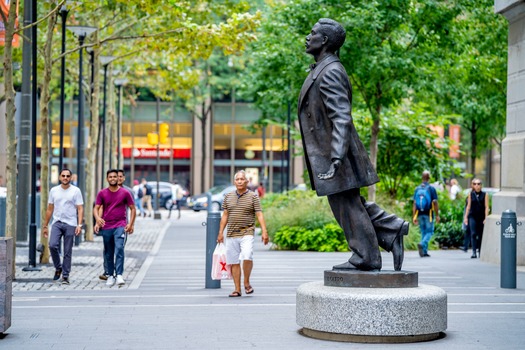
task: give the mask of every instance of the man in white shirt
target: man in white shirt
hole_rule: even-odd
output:
[[[184,195],[182,187],[179,185],[177,180],[175,180],[172,186],[172,204],[169,209],[169,213],[168,218],[172,217],[171,216],[171,212],[174,207],[178,210],[178,218],[179,220],[181,216],[181,212],[180,207],[181,203],[180,202]]]
[[[54,187],[50,190],[43,232],[45,237],[49,236],[48,225],[52,216],[53,221],[49,243],[49,247],[51,255],[55,268],[55,273],[53,280],[58,280],[62,274],[62,284],[69,284],[69,276],[71,268],[72,249],[74,241],[74,237],[79,235],[82,229],[83,213],[83,199],[79,188],[71,185],[72,172],[68,169],[63,169],[60,174],[60,185]],[[63,263],[61,263],[60,258],[59,249],[62,237],[64,241]]]

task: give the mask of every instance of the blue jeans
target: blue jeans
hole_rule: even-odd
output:
[[[421,243],[423,249],[423,253],[426,254],[428,253],[428,245],[434,231],[434,221],[430,222],[430,217],[427,215],[419,215],[418,217],[419,225],[421,233],[421,238],[420,245]]]
[[[110,276],[119,275],[123,275],[124,265],[124,260],[125,256],[124,252],[124,248],[127,237],[127,232],[126,234],[123,227],[111,228],[113,229],[101,230],[100,233],[103,236],[105,260],[107,265],[107,272]]]
[[[138,197],[134,199],[136,208],[140,216],[143,216],[144,214],[144,210],[142,204],[142,198],[138,198]]]

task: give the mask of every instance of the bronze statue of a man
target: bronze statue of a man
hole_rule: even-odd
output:
[[[367,271],[380,270],[382,265],[379,247],[393,253],[395,271],[401,270],[404,255],[403,238],[408,232],[408,223],[392,214],[388,214],[374,203],[367,202],[360,195],[360,188],[372,185],[379,181],[377,174],[357,133],[351,116],[352,88],[347,74],[336,53],[344,43],[346,36],[344,28],[337,21],[322,18],[316,23],[306,38],[306,53],[311,54],[316,61],[302,86],[298,103],[298,113],[306,163],[312,187],[316,191],[318,196],[326,196],[336,219],[344,231],[348,245],[353,253],[348,262],[335,266],[334,269],[355,269]]]

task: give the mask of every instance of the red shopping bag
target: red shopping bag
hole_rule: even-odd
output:
[[[224,243],[218,243],[214,251],[213,255],[211,276],[213,280],[223,280],[232,279],[231,270],[231,266],[227,264],[226,259],[226,249]]]

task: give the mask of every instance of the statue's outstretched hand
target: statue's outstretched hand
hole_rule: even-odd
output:
[[[327,172],[318,174],[318,176],[317,177],[322,180],[326,180],[330,179],[334,177],[337,171],[341,164],[341,160],[337,159],[334,159],[331,164]]]

